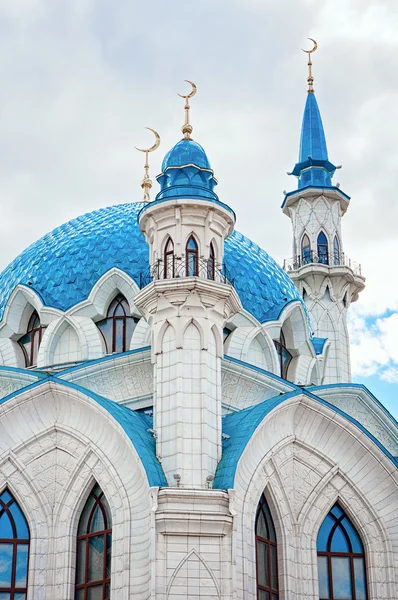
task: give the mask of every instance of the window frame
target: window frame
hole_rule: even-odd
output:
[[[128,351],[131,340],[127,340],[127,319],[132,319],[136,325],[139,320],[132,316],[131,313],[129,303],[123,294],[118,293],[110,303],[107,312],[106,317],[96,323],[97,327],[101,334],[105,345],[106,354],[122,353]],[[103,330],[102,332],[101,325],[111,321],[112,323],[112,331],[110,334],[108,340]],[[122,342],[121,349],[117,348],[118,322],[122,321]],[[122,315],[115,314],[119,306],[123,311]],[[111,350],[109,347],[111,343]]]
[[[30,317],[26,331],[26,333],[19,338],[18,343],[21,348],[24,355],[25,361],[25,366],[28,368],[37,366],[37,360],[41,343],[42,341],[44,327],[41,325],[40,318],[36,310],[33,310],[31,317]],[[30,347],[29,354],[25,346],[25,345],[22,341],[26,336],[30,336]],[[37,349],[35,346],[35,341],[38,336],[38,340]],[[39,326],[35,326],[37,320]]]
[[[304,265],[309,263],[312,262],[311,257],[311,245],[309,237],[306,232],[302,237],[301,244],[301,260]]]
[[[193,276],[198,276],[199,272],[199,247],[197,241],[192,233],[187,240],[185,250],[186,254],[185,258],[186,264],[186,277]],[[190,257],[193,256],[194,260],[194,274],[190,274]],[[189,248],[189,245],[192,240],[195,244],[195,248]]]
[[[262,591],[269,594],[270,600],[279,599],[279,581],[278,558],[278,546],[275,526],[272,517],[268,503],[263,492],[258,504],[255,522],[255,545],[256,567],[256,589],[257,597],[259,596],[259,592]],[[261,585],[259,582],[259,567],[258,542],[267,545],[267,572],[270,585],[268,586]],[[258,521],[261,513],[263,513],[267,528],[271,525],[275,536],[275,541],[260,536],[257,532]],[[271,552],[270,547],[275,547],[275,565],[276,571],[274,575],[272,568]],[[275,574],[277,585],[277,589],[272,587],[272,579]],[[263,510],[265,506],[267,510]]]
[[[209,252],[209,257],[207,265],[207,279],[215,281],[216,257],[213,242],[210,243]]]
[[[29,570],[30,550],[30,530],[29,525],[22,509],[13,495],[7,487],[0,493],[0,498],[6,491],[12,497],[7,503],[0,499],[0,518],[5,512],[10,522],[13,534],[13,538],[0,538],[0,545],[5,544],[13,545],[12,555],[11,578],[11,584],[9,587],[5,586],[0,587],[0,593],[10,593],[10,600],[14,600],[15,594],[23,594],[27,595],[28,591]],[[26,583],[25,587],[17,586],[15,584],[17,567],[18,545],[23,545],[27,547]],[[24,519],[29,538],[19,538],[16,525],[15,520],[9,508],[14,503],[18,507]]]
[[[318,233],[317,240],[317,249],[318,263],[326,265],[329,265],[329,253],[328,251],[329,245],[327,237],[324,231],[322,230]],[[321,236],[325,239],[320,242],[320,240]],[[321,257],[325,257],[324,260],[321,260]],[[323,249],[325,250],[320,250]]]
[[[273,340],[276,350],[278,358],[279,368],[279,374],[281,378],[287,380],[288,371],[293,357],[286,345],[285,337],[283,332],[281,329],[279,340]],[[284,362],[284,350],[289,356],[287,362]]]
[[[169,236],[166,242],[164,249],[164,279],[169,279],[175,277],[175,266],[174,247],[174,243],[171,237]],[[171,273],[169,273],[169,263],[171,267]],[[169,260],[171,256],[171,265]]]

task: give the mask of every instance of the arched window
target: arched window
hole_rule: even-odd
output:
[[[340,246],[339,241],[337,235],[335,235],[333,243],[334,259],[334,265],[338,265],[341,264],[340,261]]]
[[[165,246],[164,253],[164,278],[167,279],[175,277],[174,269],[175,271],[174,254],[174,245],[172,239],[169,237]]]
[[[16,501],[7,489],[0,494],[0,600],[26,600],[28,571],[29,551],[29,541],[30,537],[28,525],[24,516]]]
[[[26,333],[18,341],[24,353],[26,366],[29,367],[36,366],[39,349],[42,339],[44,327],[41,326],[39,317],[36,311],[33,311],[29,321]]]
[[[329,264],[328,253],[328,244],[327,239],[325,233],[321,231],[318,236],[317,241],[317,246],[318,262],[322,264]]]
[[[191,235],[187,242],[186,247],[186,276],[198,276],[198,246],[194,237]]]
[[[279,594],[277,563],[277,543],[275,529],[267,502],[263,494],[262,496],[257,511],[255,527],[256,544],[257,582],[257,598],[260,600],[278,600]]]
[[[285,338],[282,329],[281,331],[279,340],[274,340],[275,347],[277,352],[280,369],[280,375],[282,378],[287,379],[289,365],[292,359],[292,354],[287,350]]]
[[[319,531],[317,542],[319,590],[320,600],[367,600],[364,549],[360,538],[352,523],[340,506],[336,504],[331,510],[325,519]]]
[[[124,295],[118,294],[109,306],[106,318],[98,322],[97,325],[105,341],[106,353],[117,353],[124,352],[129,349],[132,335],[136,325],[139,319],[132,317],[129,305]]]
[[[215,280],[215,255],[213,243],[211,243],[210,246],[209,253],[209,257],[207,265],[207,278],[211,280]]]
[[[301,254],[302,264],[307,264],[311,262],[312,262],[311,257],[311,253],[310,242],[309,238],[307,234],[304,234],[301,244]]]
[[[111,555],[112,543],[112,526],[110,510],[106,499],[99,486],[95,485],[85,505],[79,521],[77,540],[77,554],[76,571],[75,600],[110,600]]]

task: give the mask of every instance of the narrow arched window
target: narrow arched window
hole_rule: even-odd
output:
[[[42,339],[44,327],[41,326],[40,320],[37,312],[33,311],[28,323],[26,334],[21,337],[18,342],[24,353],[26,367],[36,366],[39,349]]]
[[[0,600],[26,600],[27,588],[29,553],[29,542],[30,538],[28,524],[20,508],[10,492],[6,489],[0,495]]]
[[[319,531],[317,542],[319,593],[320,600],[367,600],[365,566],[365,557],[363,545],[359,536],[352,523],[340,506],[336,504],[326,517]]]
[[[280,371],[280,376],[285,379],[287,379],[288,370],[290,363],[292,359],[292,355],[287,348],[285,339],[282,329],[281,331],[279,340],[274,340],[275,347],[277,352]]]
[[[255,529],[256,541],[257,584],[257,597],[261,600],[277,600],[279,597],[278,573],[277,568],[277,543],[275,529],[268,505],[264,495],[262,495],[259,504],[256,517]]]
[[[122,294],[118,294],[110,304],[108,309],[106,318],[98,322],[97,325],[104,339],[107,354],[124,352],[129,349],[132,335],[136,325],[139,319],[132,317],[129,305],[126,299]]]
[[[328,244],[327,239],[325,234],[322,230],[318,235],[317,242],[317,246],[318,262],[322,264],[329,264],[328,251]]]
[[[75,600],[110,600],[110,593],[111,560],[112,538],[112,524],[109,506],[103,493],[99,486],[95,485],[85,505],[79,521],[77,540],[77,554],[76,571]]]
[[[312,262],[311,257],[311,253],[310,242],[309,238],[307,234],[304,234],[301,245],[301,254],[302,264],[307,264],[311,262]]]
[[[209,253],[209,257],[207,265],[207,278],[211,280],[215,280],[215,253],[213,243],[211,243],[210,246]]]
[[[340,246],[339,241],[337,235],[335,235],[333,243],[334,261],[334,265],[339,265],[341,264],[340,259]]]
[[[198,246],[196,241],[194,237],[191,235],[187,242],[186,247],[186,276],[198,276]]]
[[[167,279],[174,278],[175,274],[174,246],[172,239],[169,237],[165,246],[164,253],[164,278]]]

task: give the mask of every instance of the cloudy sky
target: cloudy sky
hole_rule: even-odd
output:
[[[286,175],[297,159],[302,113],[306,95],[306,57],[301,51],[307,36],[316,38],[320,48],[313,57],[316,93],[326,130],[330,160],[343,166],[336,179],[353,201],[342,223],[346,255],[361,263],[368,286],[350,312],[354,380],[367,384],[398,418],[398,204],[397,193],[398,149],[398,6],[391,0],[171,0],[0,0],[0,268],[44,233],[75,216],[109,204],[140,200],[143,158],[132,146],[153,143],[145,125],[159,130],[163,144],[152,158],[152,176],[159,172],[162,156],[180,137],[184,103],[176,94],[187,89],[184,79],[195,80],[199,90],[192,104],[193,135],[206,149],[219,182],[218,195],[238,213],[237,228],[262,246],[280,262],[291,255],[291,225],[280,209],[284,190],[294,190],[295,181]]]

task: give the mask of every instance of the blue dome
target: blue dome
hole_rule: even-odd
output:
[[[149,248],[139,228],[137,216],[144,203],[134,203],[103,208],[79,217],[66,223],[47,234],[21,253],[0,275],[0,319],[11,292],[19,283],[29,286],[39,294],[44,304],[64,311],[87,298],[93,286],[103,274],[115,266],[124,271],[140,285],[140,274],[148,271]],[[225,242],[225,264],[245,309],[262,322],[276,319],[286,304],[293,300],[302,301],[300,294],[282,268],[262,249],[240,233],[234,232]]]
[[[204,169],[211,169],[209,161],[203,147],[192,139],[181,139],[165,156],[162,165],[162,173],[169,167],[179,167],[184,165],[193,164]]]

